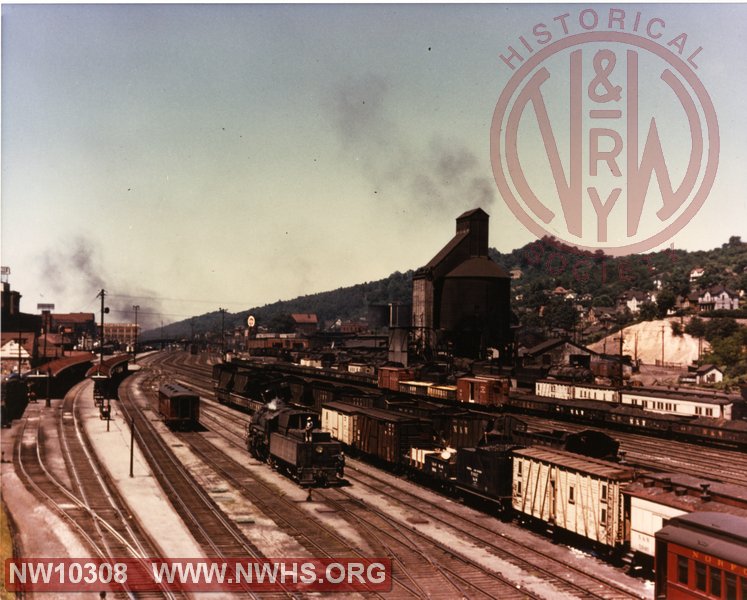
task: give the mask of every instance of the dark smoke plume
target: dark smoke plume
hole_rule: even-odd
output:
[[[349,80],[339,86],[326,106],[343,151],[344,159],[353,162],[369,180],[382,201],[394,204],[393,208],[410,208],[430,212],[443,212],[452,217],[453,213],[478,206],[488,210],[495,198],[493,181],[480,167],[480,161],[464,144],[451,138],[434,137],[429,140],[410,142],[388,110],[387,99],[390,86],[380,76],[370,75],[356,80]]]
[[[134,312],[132,305],[140,305],[138,322],[144,329],[154,327],[160,323],[160,315],[163,311],[161,301],[156,298],[156,293],[125,281],[102,265],[100,260],[101,248],[85,236],[78,236],[70,240],[64,245],[54,249],[48,249],[41,255],[40,266],[41,276],[56,305],[68,307],[70,312],[92,312],[96,314],[96,321],[100,318],[100,299],[95,297],[104,288],[108,294],[105,299],[105,304],[111,311],[105,318],[105,322],[129,323],[134,321]]]

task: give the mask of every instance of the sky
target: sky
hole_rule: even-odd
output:
[[[745,75],[747,4],[273,5],[44,5],[2,4],[2,112],[1,255],[12,288],[22,293],[21,310],[35,313],[37,303],[54,303],[56,312],[99,312],[98,292],[105,288],[113,322],[133,322],[136,303],[146,329],[220,309],[236,312],[275,301],[375,280],[426,264],[453,235],[457,215],[480,206],[490,215],[490,245],[505,253],[537,239],[537,226],[532,230],[505,196],[520,197],[518,172],[555,216],[543,231],[568,238],[567,220],[534,103],[522,105],[512,96],[521,168],[508,165],[506,154],[491,155],[510,126],[506,121],[492,129],[504,91],[529,89],[520,67],[547,53],[528,75],[546,67],[552,76],[541,88],[564,173],[571,173],[570,154],[580,157],[584,179],[575,182],[584,197],[582,246],[613,248],[626,241],[628,186],[612,203],[604,241],[591,198],[589,172],[596,165],[600,207],[631,168],[621,152],[622,179],[605,160],[591,161],[591,128],[614,129],[610,122],[583,117],[582,149],[575,153],[569,139],[570,51],[583,47],[582,109],[630,109],[631,55],[619,41],[592,40],[551,55],[549,48],[577,33],[621,31],[646,41],[647,47],[628,44],[638,55],[639,164],[660,147],[670,170],[653,178],[685,189],[698,130],[709,132],[702,169],[693,171],[690,189],[699,190],[702,206],[693,216],[681,200],[670,219],[685,225],[666,234],[655,248],[711,249],[737,235],[747,239]],[[684,64],[694,52],[692,72],[710,101],[717,125],[708,118],[703,95],[696,95],[691,113],[659,76],[666,64]],[[668,223],[655,215],[667,198],[652,184],[639,222],[638,235],[654,235]],[[603,133],[596,141],[599,152],[612,151],[616,136]],[[508,173],[509,192],[499,187],[496,173]],[[627,145],[631,130],[622,124],[617,139]]]

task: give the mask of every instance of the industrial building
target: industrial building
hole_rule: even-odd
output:
[[[440,350],[449,351],[457,356],[471,358],[485,358],[489,348],[497,348],[501,359],[509,359],[511,346],[510,273],[488,257],[489,214],[479,208],[464,213],[456,219],[456,235],[430,262],[415,272],[413,279],[412,325],[416,344],[426,357]]]

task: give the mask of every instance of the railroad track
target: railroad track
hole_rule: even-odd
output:
[[[339,514],[343,514],[371,539],[375,539],[395,560],[394,564],[396,580],[406,582],[412,577],[408,590],[416,596],[440,598],[466,597],[470,598],[493,597],[507,598],[520,597],[534,597],[526,587],[517,590],[514,582],[486,569],[474,560],[461,556],[453,549],[438,543],[405,523],[399,522],[371,504],[363,504],[359,498],[342,489],[319,489],[313,494],[334,507]],[[633,598],[637,596],[583,572],[570,569],[567,564],[538,553],[518,542],[512,542],[489,528],[473,524],[466,518],[457,524],[442,517],[438,523],[456,539],[463,536],[464,531],[471,531],[469,541],[477,549],[489,549],[490,554],[515,565],[519,569],[536,576],[536,582],[543,588],[551,587],[558,593],[580,598]],[[243,428],[240,424],[231,425],[246,419],[237,419],[235,412],[215,403],[204,403],[202,414],[216,424],[216,432],[221,431],[229,443],[236,443]],[[364,482],[361,476],[353,480],[359,485],[387,495],[399,505],[412,507],[422,503],[421,499],[412,494],[398,499],[385,489],[390,484],[381,479],[378,485]],[[419,513],[428,515],[429,521],[435,512],[446,513],[432,504],[420,507]],[[511,552],[507,552],[498,545],[485,541],[499,536],[503,545],[511,544]],[[269,500],[276,505],[283,501],[271,496]],[[537,566],[538,559],[545,563],[544,569]],[[582,582],[575,586],[570,579],[577,579]],[[234,478],[233,483],[238,486],[243,482]],[[232,421],[228,421],[229,414],[233,415]],[[211,413],[221,415],[216,419]]]
[[[194,537],[210,558],[264,558],[260,550],[243,535],[237,525],[230,520],[194,479],[173,453],[138,405],[134,388],[138,385],[148,387],[151,382],[149,378],[137,375],[127,380],[120,387],[121,408],[130,423],[134,420],[136,439],[146,459],[172,505]],[[262,594],[261,598],[294,598],[289,592],[279,592],[275,594]],[[246,588],[247,597],[256,598],[260,597]]]
[[[128,519],[129,509],[96,457],[79,423],[79,402],[83,402],[92,385],[90,380],[74,386],[63,400],[58,427],[61,451],[70,477],[69,481],[62,482],[46,464],[44,432],[41,417],[24,419],[23,426],[17,439],[14,461],[17,472],[28,488],[66,522],[93,554],[103,559],[116,558],[144,559],[159,554],[157,546],[137,522]],[[159,592],[128,594],[132,597],[143,598],[154,597],[181,598],[186,596],[163,589]]]
[[[712,447],[704,447],[700,445],[621,431],[562,421],[548,420],[542,417],[521,414],[516,417],[541,430],[554,429],[577,432],[586,429],[600,429],[620,442],[628,464],[639,468],[663,472],[676,472],[742,486],[747,486],[747,455],[741,451]],[[212,396],[211,367],[202,365],[185,353],[175,353],[167,358],[166,364],[185,376],[195,378],[202,391]],[[718,469],[714,471],[714,465],[718,465]]]
[[[474,547],[487,551],[492,555],[508,562],[550,584],[563,593],[582,598],[635,598],[640,597],[628,588],[602,577],[597,576],[587,570],[578,568],[568,562],[536,547],[528,546],[525,541],[512,539],[496,526],[497,521],[491,519],[483,521],[488,525],[475,520],[472,513],[453,503],[448,503],[448,511],[444,507],[444,499],[435,495],[433,500],[421,490],[392,476],[384,475],[356,461],[350,461],[346,473],[348,479],[377,493],[388,501],[409,507],[414,514],[424,515],[421,520],[442,530],[451,532]]]
[[[395,580],[407,586],[407,591],[416,596],[439,598],[533,597],[531,591],[525,587],[517,589],[514,582],[424,535],[418,529],[396,520],[375,506],[362,503],[358,497],[341,488],[317,490],[314,495],[322,498],[361,530],[394,557]],[[379,480],[378,484],[363,481],[363,476],[356,475],[355,480],[359,485],[386,495],[400,506],[419,506],[421,514],[433,515],[440,512],[439,526],[457,539],[468,533],[470,545],[514,565],[515,569],[535,575],[535,583],[542,588],[551,587],[557,593],[580,598],[634,598],[639,597],[628,590],[580,570],[571,568],[568,564],[512,541],[491,529],[477,525],[465,517],[456,523],[434,504],[424,505],[419,495],[401,493],[399,498],[385,488],[392,484]],[[203,403],[202,414],[228,442],[243,448],[243,428],[246,418],[237,418],[236,412],[213,402]],[[221,466],[235,462],[221,453],[214,458],[202,457],[219,470],[237,487],[255,490],[256,484],[248,485],[241,474],[246,468],[242,465]],[[215,447],[199,435],[187,433],[194,450],[215,454]],[[264,513],[269,499],[271,510],[284,503],[270,490],[271,497],[260,504]],[[280,523],[287,511],[297,510],[296,505],[282,506],[281,515],[272,517]],[[503,547],[485,540],[499,537]],[[200,444],[205,450],[195,448],[194,443]],[[510,544],[511,550],[506,552],[505,546]]]
[[[335,499],[336,488],[314,490],[312,495],[332,505],[338,517],[343,517],[358,529],[368,541],[381,549],[380,555],[394,557],[393,591],[385,597],[476,598],[538,598],[526,591],[518,591],[513,583],[469,561],[455,559],[453,554],[433,541],[424,539],[408,540],[412,533],[404,530],[380,511],[370,512],[358,499],[345,494]],[[308,511],[300,509],[295,501],[279,494],[276,488],[249,473],[245,465],[238,463],[198,433],[184,433],[179,436],[207,464],[222,475],[231,485],[241,490],[243,495],[276,523],[279,528],[299,541],[316,557],[371,557],[370,550],[365,554],[328,526],[309,518]],[[202,414],[209,413],[215,409],[222,414],[221,408],[211,405]],[[225,436],[229,443],[234,443],[235,436],[230,434]],[[471,569],[469,576],[462,573],[465,568]],[[219,418],[215,424],[222,424]]]

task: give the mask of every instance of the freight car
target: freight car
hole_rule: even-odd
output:
[[[623,486],[634,479],[635,471],[631,468],[562,451],[539,448],[526,448],[513,451],[513,509],[525,522],[542,524],[543,528],[552,527],[554,533],[566,532],[583,538],[607,553],[621,553],[626,549],[629,538],[629,518],[622,492]]]
[[[316,414],[310,411],[292,408],[279,399],[274,399],[259,409],[251,418],[247,427],[246,438],[247,448],[253,456],[284,472],[304,486],[317,485],[327,485],[340,480],[344,475],[344,456],[340,442],[332,439],[330,433],[319,429]]]
[[[430,423],[416,416],[381,409],[358,406],[337,402],[329,402],[322,407],[322,422],[325,428],[335,432],[341,438],[346,440],[346,445],[351,451],[361,454],[395,469],[402,467],[405,463],[410,447],[421,447],[423,443],[434,444],[434,435]]]
[[[191,430],[199,427],[200,398],[198,394],[190,389],[176,383],[167,383],[159,386],[158,403],[159,412],[167,426],[173,429],[186,430]]]
[[[671,519],[656,535],[656,557],[655,598],[678,600],[721,598],[732,599],[743,599],[747,597],[747,519],[729,514],[709,512],[696,512]]]

